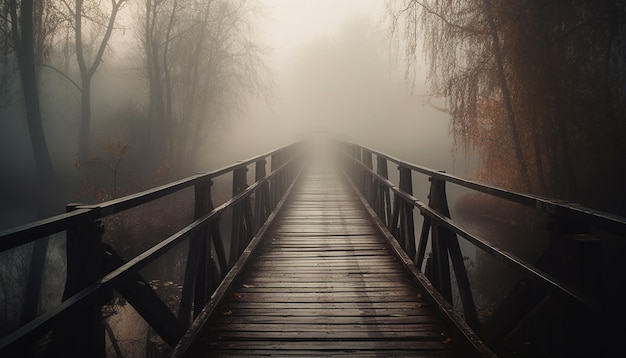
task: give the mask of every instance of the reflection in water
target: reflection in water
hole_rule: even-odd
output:
[[[110,331],[114,336],[107,334],[106,347],[107,357],[116,357],[117,355],[114,345],[117,344],[124,358],[144,358],[146,354],[147,339],[149,331],[149,326],[130,304],[119,302],[111,307],[116,313],[106,318],[106,324],[110,327]]]

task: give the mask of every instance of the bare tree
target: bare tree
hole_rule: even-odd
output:
[[[43,127],[38,86],[38,73],[48,52],[51,38],[59,23],[59,19],[55,17],[51,9],[50,1],[10,0],[2,5],[0,19],[2,23],[1,29],[5,47],[5,56],[9,51],[15,54],[24,101],[24,107],[35,161],[40,180],[37,195],[39,202],[37,206],[40,218],[51,215],[56,201],[55,194],[58,190],[57,176],[53,165]],[[38,306],[43,266],[48,246],[48,238],[35,241],[32,251],[29,268],[26,280],[24,298],[20,320],[24,323],[34,318],[38,313]]]
[[[623,56],[626,49],[626,4],[618,0],[597,1],[585,0],[573,3],[565,0],[547,2],[536,0],[517,1],[505,0],[408,0],[388,3],[391,32],[404,43],[408,77],[413,69],[423,40],[424,56],[430,67],[430,79],[434,92],[447,96],[452,118],[451,127],[458,147],[479,152],[483,164],[482,179],[516,189],[588,203],[612,200],[592,183],[600,177],[617,184],[622,176],[616,174],[617,158],[626,154],[618,135],[624,134],[623,116],[626,112],[622,100],[626,91],[617,83],[624,78]]]
[[[91,118],[91,87],[93,77],[103,60],[104,54],[115,26],[117,14],[126,0],[110,0],[110,12],[106,14],[100,1],[89,1],[86,7],[83,0],[76,0],[73,5],[68,0],[61,0],[68,19],[74,32],[74,40],[76,59],[80,74],[80,87],[81,97],[79,143],[79,160],[84,160],[89,153],[89,142]],[[85,20],[90,21],[91,25],[102,29],[99,39],[85,40]],[[96,48],[95,53],[87,53],[87,48]],[[96,44],[87,43],[92,41]]]
[[[158,166],[166,166],[177,170],[190,170],[208,128],[213,124],[226,119],[242,108],[249,95],[260,92],[265,86],[265,67],[261,58],[262,50],[252,37],[251,16],[256,10],[246,1],[213,0],[204,2],[184,0],[161,1],[144,0],[141,40],[143,45],[148,83],[148,118],[151,124],[152,155]]]
[[[44,133],[40,108],[37,74],[42,55],[44,36],[37,36],[37,28],[41,23],[41,18],[46,2],[41,2],[38,7],[32,0],[21,1],[10,0],[3,10],[8,10],[8,18],[10,25],[11,48],[16,55],[24,101],[24,105],[33,152],[38,171],[42,182],[54,182],[56,176]]]

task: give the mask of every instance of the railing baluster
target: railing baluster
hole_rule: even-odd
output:
[[[428,236],[430,231],[432,219],[424,214],[423,216],[423,220],[416,257],[415,263],[417,267],[421,270],[423,263],[428,242]]]
[[[399,221],[401,204],[400,201],[402,200],[398,195],[394,193],[394,197],[393,204],[391,221],[389,222],[389,226],[388,228],[390,232],[396,239],[400,244],[402,244],[399,237]]]
[[[451,261],[460,295],[466,321],[474,329],[478,329],[479,323],[475,305],[457,236],[448,229],[435,225],[433,228],[433,245],[437,242],[439,243],[438,251],[437,255],[433,246],[433,254],[437,261],[434,267],[438,272],[434,275],[439,276],[440,291],[452,304],[451,283],[448,256],[448,252]],[[450,218],[450,215],[445,187],[445,181],[431,177],[431,185],[429,206],[440,213],[444,216]]]
[[[241,254],[250,241],[254,235],[254,231],[252,217],[252,207],[250,199],[250,195],[244,198],[241,204],[242,208],[242,220],[241,225],[243,229],[241,232],[241,237],[239,243],[239,254]],[[248,185],[244,184],[244,188]]]
[[[209,227],[210,235],[212,239],[215,250],[215,255],[218,261],[219,265],[219,270],[220,276],[224,276],[228,270],[227,254],[225,250],[219,224],[220,216],[209,223]],[[214,205],[212,200],[212,196],[213,180],[209,181],[210,189],[208,192],[208,198],[209,212],[214,210]]]
[[[194,318],[198,315],[201,309],[208,300],[211,294],[208,280],[211,275],[211,267],[210,263],[211,257],[211,249],[208,235],[209,231],[206,224],[194,239],[197,241],[197,247],[199,258],[196,274],[194,294]],[[194,221],[207,214],[210,210],[210,196],[211,184],[209,180],[206,180],[196,186],[196,192],[194,216]]]
[[[367,200],[372,207],[374,204],[374,182],[372,177],[371,179],[370,173],[365,170],[362,170],[361,177],[361,183],[364,195]],[[373,169],[372,153],[364,148],[361,152],[361,160],[364,165],[369,169]]]
[[[280,173],[273,177],[270,183],[270,190],[271,208],[274,208],[278,202],[280,197]],[[280,153],[276,152],[271,157],[271,172],[274,173],[281,165],[280,157]]]
[[[192,305],[202,307],[206,301],[209,287],[208,283],[209,271],[210,249],[207,238],[208,231],[206,227],[201,230],[189,240],[188,256],[186,266],[178,318],[185,327],[189,326],[191,318]],[[210,211],[210,180],[204,180],[194,186],[194,220],[197,220]]]
[[[233,206],[232,217],[230,251],[229,265],[232,266],[238,258],[242,251],[241,249],[242,239],[242,229],[244,218],[242,203],[240,203]],[[232,192],[232,196],[234,197],[245,189],[247,166],[233,171]]]
[[[391,206],[389,189],[382,183],[375,179],[377,190],[376,197],[377,202],[375,206],[375,209],[379,217],[385,226],[389,227],[389,223],[391,219]],[[388,171],[387,160],[381,156],[377,156],[377,174],[388,180]]]
[[[68,228],[66,232],[67,276],[63,296],[64,301],[97,280],[104,274],[103,269],[104,262],[103,258],[104,252],[102,244],[102,235],[104,231],[104,227],[100,221],[87,221],[78,226]],[[52,355],[105,357],[105,329],[102,319],[102,306],[104,302],[104,294],[100,294],[72,314],[70,319],[64,321],[63,325],[54,330],[51,346]],[[79,209],[79,204],[68,204],[67,213]]]
[[[96,357],[105,355],[105,329],[102,318],[102,305],[111,298],[113,288],[120,293],[165,342],[173,347],[183,335],[192,318],[198,314],[228,271],[228,265],[236,261],[258,228],[263,225],[282,196],[291,180],[296,176],[293,165],[280,168],[300,147],[291,145],[206,174],[199,174],[117,199],[89,206],[69,205],[66,213],[1,232],[0,253],[67,230],[67,275],[62,304],[31,320],[26,324],[0,339],[0,355],[20,356],[26,347],[53,329],[47,349],[47,356],[83,356]],[[129,261],[125,261],[110,247],[102,243],[102,226],[99,220],[154,201],[195,185],[195,202],[194,221]],[[139,273],[141,269],[185,241],[189,242],[189,249],[178,318],[167,306]],[[211,198],[212,179],[229,173],[233,174],[233,197],[215,211]],[[219,227],[220,216],[230,207],[233,211],[231,252],[225,250]],[[253,163],[257,164],[256,182],[267,180],[247,190],[246,177],[247,167]],[[273,177],[268,179],[266,173],[266,159],[271,156]],[[251,201],[253,192],[257,200],[253,209]]]
[[[447,242],[443,236],[441,226],[433,222],[431,235],[432,239],[431,243],[432,251],[431,259],[432,257],[431,275],[430,279],[438,290],[448,302],[452,302],[452,296],[450,274],[448,253]],[[431,177],[429,179],[431,183],[429,198],[429,206],[439,211],[441,206],[439,202],[440,202],[439,194],[437,190],[437,180]]]
[[[263,183],[255,192],[254,215],[253,231],[257,231],[263,221],[264,223],[267,213],[267,196],[266,198],[267,183]],[[266,176],[266,161],[264,157],[255,163],[255,181],[258,182]]]
[[[402,219],[401,227],[404,227],[401,231],[403,238],[402,237],[403,246],[410,258],[415,261],[415,231],[413,213],[414,208],[412,204],[403,201],[401,204],[402,215],[400,216]],[[399,168],[399,188],[403,191],[411,195],[413,195],[411,169],[401,166]]]

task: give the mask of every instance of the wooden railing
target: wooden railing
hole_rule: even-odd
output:
[[[105,333],[110,328],[103,323],[102,308],[115,289],[136,310],[169,346],[174,347],[182,337],[255,234],[268,224],[267,219],[292,183],[298,169],[303,143],[299,142],[212,172],[200,174],[136,194],[94,205],[69,205],[66,213],[0,233],[0,253],[39,240],[44,240],[51,235],[65,232],[67,252],[67,275],[62,303],[15,330],[0,340],[0,356],[23,356],[31,349],[47,351],[49,356],[86,357],[105,356]],[[169,195],[179,192],[187,188],[194,188],[193,222],[127,262],[121,259],[112,247],[102,243],[103,226],[102,219],[129,209],[144,205]],[[164,303],[140,274],[140,270],[183,242],[188,242],[184,275],[177,315]],[[214,208],[212,197],[216,194],[212,189],[212,180],[232,174],[232,198]],[[232,210],[230,237],[224,237],[219,221],[226,209]],[[254,165],[254,184],[247,184],[247,171]],[[120,354],[118,346],[114,344],[115,351]]]
[[[589,298],[595,293],[585,289],[584,282],[575,289],[570,282],[566,282],[540,269],[534,264],[521,259],[463,228],[457,221],[451,219],[446,192],[446,183],[452,184],[525,206],[544,213],[552,224],[553,238],[567,231],[562,229],[569,225],[589,231],[593,229],[622,237],[626,237],[626,218],[597,211],[577,205],[510,191],[455,176],[403,161],[386,154],[353,143],[337,142],[344,170],[354,185],[366,200],[382,226],[394,237],[415,266],[424,274],[448,304],[453,305],[452,283],[456,283],[465,322],[476,332],[484,332],[485,328],[479,318],[458,239],[460,237],[492,257],[520,272],[525,280],[572,307],[601,316],[607,316],[603,304]],[[425,176],[430,182],[428,205],[413,195],[413,173]],[[585,265],[581,268],[576,268],[576,272],[583,272],[583,281],[601,280],[597,275],[585,275],[583,271],[596,272],[599,265]],[[398,167],[397,182],[391,182],[388,168],[389,161]],[[422,215],[422,225],[416,225],[414,218],[414,208]],[[431,253],[427,260],[426,254],[430,236]],[[588,256],[583,260],[591,259],[596,263],[600,258]],[[514,326],[520,322],[507,322],[508,327]],[[585,254],[592,255],[600,250],[595,250]],[[519,309],[512,304],[509,309]],[[517,314],[509,314],[508,319]],[[592,283],[589,287],[598,287]],[[563,253],[557,252],[557,257]]]

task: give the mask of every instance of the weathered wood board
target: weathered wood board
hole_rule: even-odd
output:
[[[194,356],[312,356],[316,355],[442,357],[459,355],[435,308],[431,307],[370,222],[361,205],[337,175],[320,167],[314,167],[305,175],[274,229],[208,324],[208,329],[195,345]]]

